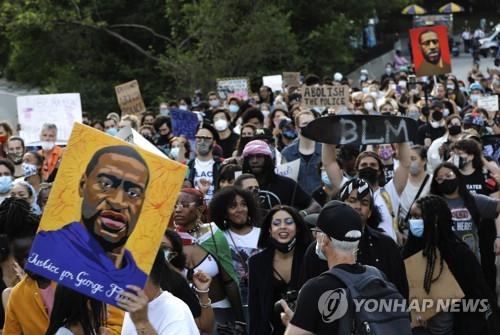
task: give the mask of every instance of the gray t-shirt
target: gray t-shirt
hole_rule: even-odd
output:
[[[480,259],[479,247],[478,228],[474,222],[468,209],[464,205],[463,199],[449,199],[445,198],[446,201],[451,210],[453,225],[452,229],[461,240],[466,243],[475,254]],[[494,219],[497,217],[497,213],[496,209],[498,200],[490,197],[479,194],[473,194],[473,196],[481,218],[488,219]]]

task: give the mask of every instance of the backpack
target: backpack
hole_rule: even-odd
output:
[[[405,311],[406,303],[401,295],[394,285],[385,279],[383,273],[376,268],[371,266],[363,265],[366,270],[363,274],[356,274],[348,272],[338,268],[333,268],[323,274],[334,276],[345,284],[347,288],[347,298],[349,302],[348,312],[343,317],[338,320],[339,324],[339,329],[338,334],[372,335],[390,335],[394,334],[403,335],[411,335],[410,314]],[[368,304],[357,313],[354,308],[355,306],[353,299],[372,299],[380,301],[383,300],[398,300],[399,304],[397,311],[388,312],[383,310],[381,311],[377,309],[373,311],[373,304]]]

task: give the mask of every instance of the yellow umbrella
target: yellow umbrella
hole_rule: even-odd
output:
[[[409,5],[403,9],[401,13],[407,15],[418,15],[425,14],[427,11],[423,8],[417,5]]]
[[[452,2],[446,4],[441,7],[440,7],[438,11],[441,13],[452,13],[463,12],[464,10],[464,8],[457,4]]]

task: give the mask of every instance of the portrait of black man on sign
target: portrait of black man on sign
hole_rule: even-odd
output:
[[[121,292],[129,285],[144,286],[163,233],[185,174],[185,168],[177,163],[83,125],[75,124],[72,134],[42,218],[41,224],[26,263],[26,269],[94,298],[114,305]]]
[[[410,34],[412,49],[413,62],[415,67],[415,72],[417,76],[429,76],[450,73],[451,71],[451,61],[448,40],[448,31],[446,26],[430,26],[411,29]]]

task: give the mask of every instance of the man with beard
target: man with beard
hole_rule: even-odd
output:
[[[10,161],[14,164],[15,168],[15,172],[14,177],[17,178],[24,176],[23,165],[23,158],[25,151],[25,146],[24,141],[21,137],[13,136],[8,139],[7,144],[7,156]]]
[[[171,143],[174,138],[171,132],[172,126],[170,117],[161,115],[154,120],[153,124],[156,134],[154,138],[155,145],[164,153],[167,155],[170,153]]]
[[[208,203],[212,199],[215,188],[215,182],[219,174],[221,166],[221,161],[219,157],[213,155],[214,146],[219,140],[218,132],[210,125],[206,123],[201,123],[195,135],[195,158],[191,159],[187,164],[188,168],[188,174],[186,179],[191,185],[191,187],[199,189],[204,195],[205,202]]]
[[[71,223],[58,230],[50,231],[41,231],[37,234],[25,268],[90,296],[99,296],[100,300],[114,304],[122,290],[129,284],[143,286],[148,276],[137,267],[132,255],[124,246],[135,228],[143,205],[150,176],[147,164],[136,150],[128,146],[109,146],[98,150],[93,156],[79,182],[79,194],[82,199],[81,216],[80,221]]]
[[[419,42],[420,50],[424,59],[424,60],[421,64],[416,71],[418,76],[431,75],[445,74],[451,72],[451,65],[445,61],[441,54],[440,43],[438,35],[435,31],[429,29],[422,32],[419,36]]]

